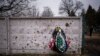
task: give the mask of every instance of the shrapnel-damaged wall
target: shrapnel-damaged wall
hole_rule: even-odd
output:
[[[11,45],[7,47],[9,47],[11,48],[7,51],[10,51],[12,53],[34,53],[41,54],[45,54],[56,53],[52,51],[48,46],[50,40],[52,36],[52,33],[55,28],[55,27],[59,26],[60,27],[64,30],[65,33],[67,38],[66,39],[69,37],[70,37],[71,43],[70,42],[70,47],[68,49],[66,53],[70,54],[73,53],[77,54],[81,54],[81,50],[82,36],[81,37],[82,33],[82,26],[81,22],[82,23],[80,18],[79,17],[75,17],[61,18],[53,17],[55,18],[9,18],[9,36],[8,34],[10,42],[7,42]],[[67,27],[66,25],[67,23]]]

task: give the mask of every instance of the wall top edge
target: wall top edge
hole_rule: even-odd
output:
[[[21,20],[21,19],[41,19],[42,20],[42,19],[80,19],[81,17],[9,17],[9,19],[12,19],[12,20],[19,19]],[[0,20],[4,20],[5,19],[5,17],[0,17]],[[6,17],[7,18],[7,17]]]

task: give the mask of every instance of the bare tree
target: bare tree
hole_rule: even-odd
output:
[[[82,2],[78,1],[73,2],[75,1],[72,0],[61,0],[61,4],[59,9],[61,14],[64,13],[69,16],[75,16],[75,14],[78,10],[82,8],[83,5]]]
[[[5,16],[12,16],[18,13],[27,8],[30,1],[31,0],[1,0],[0,3],[0,13],[4,15]]]
[[[53,13],[49,7],[44,7],[44,10],[42,14],[42,17],[53,17]]]
[[[35,17],[39,17],[39,10],[35,7],[37,6],[33,6],[32,10],[33,10],[32,16]]]
[[[13,16],[15,17],[19,17],[17,16],[24,17],[39,17],[39,13],[38,9],[35,5],[31,7],[26,9],[27,10],[24,10],[19,13]]]

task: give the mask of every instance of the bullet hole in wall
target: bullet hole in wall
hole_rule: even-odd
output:
[[[67,27],[70,25],[67,23],[64,25]]]
[[[46,25],[49,27],[51,25]]]
[[[3,40],[6,41],[6,39]]]
[[[21,48],[24,49],[24,47]]]
[[[26,33],[29,34],[29,32]]]
[[[44,41],[43,44],[44,46]]]
[[[17,37],[16,35],[15,39],[19,38]]]
[[[73,54],[75,54],[75,51],[72,51]]]
[[[27,43],[27,47],[29,44],[30,43]]]
[[[45,32],[47,29],[44,29]]]
[[[43,32],[40,33],[43,34]]]
[[[44,48],[45,50],[47,46],[45,44]]]
[[[15,42],[12,44],[15,45]]]
[[[30,42],[33,43],[33,41]]]
[[[26,48],[26,47],[27,46],[23,47]]]
[[[39,33],[39,31],[36,32]]]
[[[78,48],[79,53],[80,52],[80,48]]]
[[[70,24],[72,24],[71,21]]]
[[[45,36],[44,36],[45,38],[47,37]]]

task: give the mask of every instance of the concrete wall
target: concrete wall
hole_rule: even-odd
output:
[[[0,23],[0,53],[6,53],[7,51],[7,29],[6,22],[5,18],[1,18]]]
[[[81,22],[80,18],[52,18],[54,19],[47,18],[49,19],[45,18],[39,18],[41,19],[37,18],[39,19],[33,18],[34,19],[30,18],[32,19],[28,18],[30,19],[24,18],[26,19],[22,18],[24,19],[13,18],[10,18],[9,21],[8,25],[10,26],[8,27],[9,31],[8,33],[9,33],[8,37],[9,35],[8,39],[9,37],[8,42],[9,40],[8,44],[10,44],[7,46],[5,45],[6,43],[7,45],[7,42],[3,40],[0,43],[4,43],[5,44],[1,46],[5,46],[6,49],[8,47],[9,50],[7,50],[11,53],[35,53],[42,54],[40,53],[44,54],[43,53],[45,54],[56,53],[54,52],[53,51],[49,49],[48,44],[52,36],[52,33],[56,26],[57,26],[61,27],[64,31],[67,37],[70,37],[71,39],[70,47],[69,47],[67,52],[66,53],[70,54],[72,53],[79,54],[81,53],[81,49],[82,37],[81,38],[82,30],[81,32],[82,28]],[[3,29],[7,28],[3,26],[4,25],[0,20],[0,25],[2,25],[3,27],[5,28],[0,27],[0,29],[1,29],[5,30]],[[0,37],[1,39],[6,38],[7,38],[6,35],[3,35],[6,37]],[[67,23],[69,24],[70,25],[66,27],[66,23]],[[3,32],[4,32],[6,31],[0,31],[0,33]],[[4,34],[5,33],[3,33],[0,35]],[[0,50],[1,53],[1,49],[0,49]],[[3,47],[1,47],[0,47],[1,48]]]

